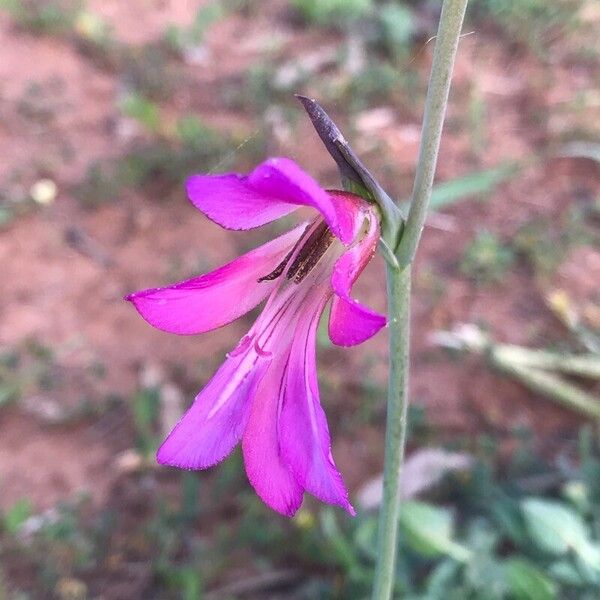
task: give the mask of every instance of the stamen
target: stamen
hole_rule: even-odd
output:
[[[293,253],[296,248],[292,248],[292,249],[278,266],[270,273],[266,275],[261,277],[257,280],[259,283],[265,281],[271,281],[277,279],[283,272]]]
[[[259,283],[265,281],[272,281],[280,277],[285,270],[294,252],[296,255],[286,274],[286,279],[299,283],[307,276],[325,253],[336,237],[330,230],[326,223],[322,220],[314,229],[306,239],[301,238],[297,245],[292,249],[278,266],[270,273],[257,279]]]
[[[288,280],[292,279],[296,283],[300,283],[311,271],[333,242],[335,237],[327,225],[323,220],[307,238],[288,270],[286,276]]]

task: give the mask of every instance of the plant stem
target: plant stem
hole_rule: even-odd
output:
[[[401,267],[413,261],[425,221],[432,190],[433,183],[454,62],[465,12],[468,0],[444,0],[441,13],[427,95],[425,105],[420,148],[414,184],[411,204],[404,231],[397,252],[397,257]]]
[[[440,20],[424,113],[421,143],[410,210],[399,244],[395,251],[398,265],[387,262],[387,279],[389,330],[389,376],[385,447],[383,494],[380,512],[376,570],[372,598],[376,600],[390,600],[395,578],[401,472],[406,438],[408,402],[409,339],[411,268],[427,213],[433,182],[450,85],[452,72],[466,6],[468,0],[444,0]]]
[[[387,294],[389,321],[389,374],[388,403],[386,425],[383,495],[379,518],[379,529],[376,572],[373,591],[373,600],[386,600],[391,597],[394,582],[397,544],[397,531],[400,503],[399,499],[401,466],[403,461],[407,427],[410,315],[411,265],[398,269],[387,263]]]

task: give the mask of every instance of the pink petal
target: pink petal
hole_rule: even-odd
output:
[[[345,214],[338,217],[329,193],[325,192],[313,178],[306,173],[292,160],[285,158],[272,158],[262,163],[247,176],[238,174],[212,175],[196,175],[187,180],[187,191],[191,202],[208,217],[225,228],[234,229],[250,229],[270,222],[292,212],[300,205],[313,207],[320,211],[334,233],[346,243],[352,240]]]
[[[369,229],[364,238],[348,251],[342,255],[335,265],[331,280],[333,290],[335,294],[333,298],[329,322],[329,336],[333,343],[342,346],[349,346],[359,344],[370,338],[386,325],[386,317],[364,306],[350,296],[351,287],[373,256],[379,236],[379,226],[375,215],[371,214],[369,220]]]
[[[322,310],[322,304],[316,314],[304,316],[298,325],[292,346],[287,373],[285,393],[279,421],[279,444],[283,458],[301,486],[324,502],[341,506],[354,516],[355,512],[349,501],[347,490],[333,460],[330,437],[326,417],[319,400],[316,364],[316,329]]]
[[[229,454],[240,439],[248,420],[252,398],[257,387],[271,362],[271,358],[255,351],[252,339],[247,336],[219,369],[203,390],[199,393],[191,407],[185,414],[158,450],[157,459],[159,463],[186,469],[204,469],[216,464]]]
[[[365,212],[369,210],[369,205],[364,199],[357,195],[349,192],[338,190],[327,190],[330,196],[335,209],[336,216],[341,229],[346,232],[346,239],[341,240],[346,243],[350,243],[358,236],[365,218]]]
[[[361,344],[373,336],[386,325],[386,317],[366,307],[351,299],[345,299],[335,295],[332,302],[329,324],[329,335],[332,342],[340,346],[349,346]]]
[[[163,288],[148,289],[131,294],[125,298],[132,302],[145,320],[155,327],[164,331],[183,335],[201,333],[220,327],[236,319],[251,310],[266,298],[276,284],[276,280],[258,282],[258,279],[269,274],[281,263],[297,242],[305,229],[304,223],[283,235],[243,255],[231,262],[207,274]]]
[[[283,383],[287,361],[287,352],[280,352],[263,380],[256,393],[251,412],[242,440],[242,444],[245,466],[248,478],[259,497],[272,509],[288,517],[293,516],[300,506],[303,498],[303,489],[287,466],[281,459],[279,448],[277,418],[283,390]]]

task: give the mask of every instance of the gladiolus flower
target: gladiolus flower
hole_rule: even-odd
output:
[[[247,476],[261,499],[272,509],[291,517],[301,505],[305,490],[325,503],[339,505],[354,515],[345,486],[332,457],[329,429],[319,398],[316,362],[316,331],[322,312],[330,299],[329,335],[334,345],[349,346],[362,343],[385,326],[386,318],[362,305],[350,296],[351,286],[373,256],[379,236],[379,218],[373,206],[355,194],[339,191],[325,191],[290,159],[272,157],[246,176],[235,174],[191,176],[186,185],[190,201],[213,221],[227,229],[242,230],[264,225],[303,206],[311,207],[320,213],[314,221],[299,226],[210,273],[163,288],[149,289],[127,296],[145,320],[161,330],[182,335],[199,334],[230,323],[266,300],[264,309],[252,327],[226,359],[158,450],[158,463],[186,469],[205,469],[223,460],[241,440]]]

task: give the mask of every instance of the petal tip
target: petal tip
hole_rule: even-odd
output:
[[[299,488],[297,497],[292,497],[284,498],[279,494],[265,493],[265,490],[259,489],[257,487],[249,477],[250,483],[254,489],[257,495],[266,506],[272,510],[288,518],[293,518],[301,507],[303,500],[303,490]]]
[[[168,452],[166,452],[164,446],[164,442],[158,449],[156,453],[156,462],[161,465],[164,466],[178,467],[179,465],[173,463],[175,462],[171,456],[168,456]]]

